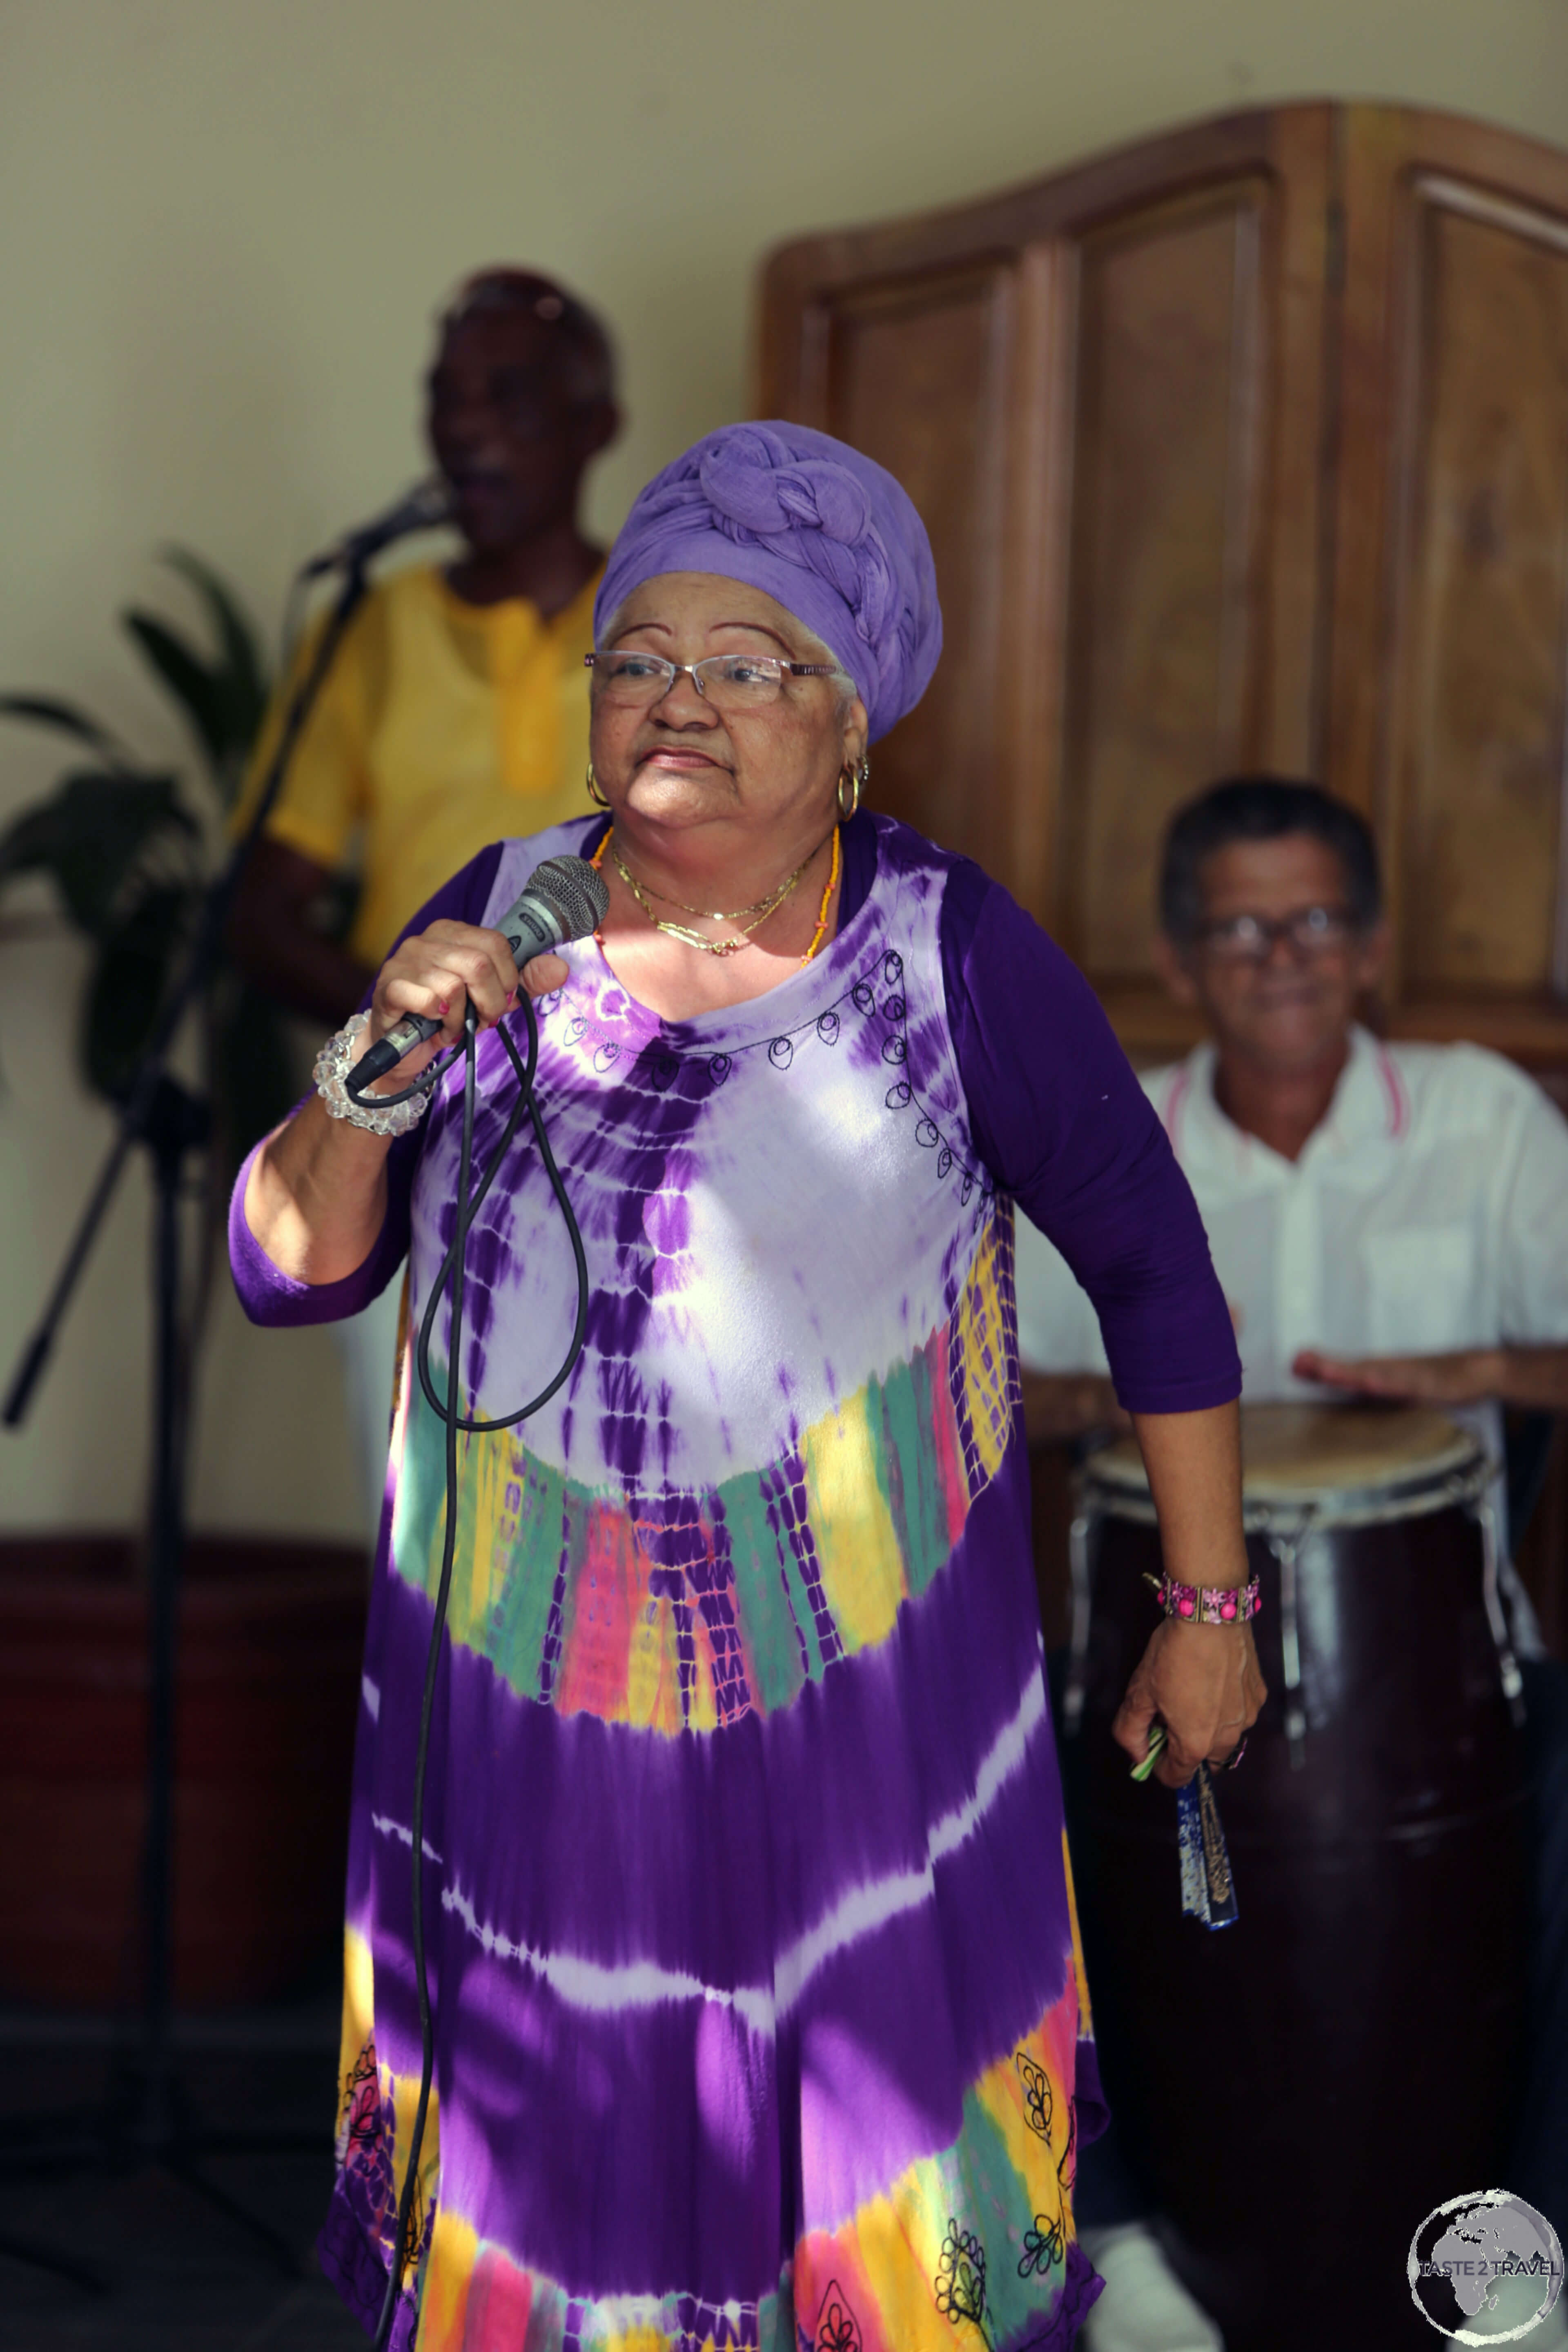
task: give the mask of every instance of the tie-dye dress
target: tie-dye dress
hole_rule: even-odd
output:
[[[592,940],[570,950],[571,981],[543,1005],[538,1092],[583,1229],[593,1293],[585,1349],[567,1389],[521,1429],[461,1441],[459,1529],[423,1831],[437,2072],[395,2343],[430,2352],[965,2351],[1069,2345],[1098,2285],[1073,2230],[1074,2149],[1101,2121],[1033,1583],[1012,1294],[1013,1210],[978,1156],[945,1005],[938,926],[950,861],[905,828],[879,819],[874,881],[829,948],[758,1001],[679,1024],[629,999]],[[328,2273],[369,2327],[382,2295],[420,2070],[409,1922],[410,1810],[418,1702],[443,1541],[443,1432],[405,1357],[368,1635],[353,1799],[337,2190],[320,2245]],[[538,1389],[563,1352],[575,1297],[571,1252],[526,1127],[471,1238],[461,1379],[468,1411],[503,1414]],[[453,1222],[458,1097],[454,1076],[420,1129],[411,1210],[410,1315],[416,1328]],[[487,902],[499,914],[541,855],[580,845],[576,829],[502,846]],[[479,1155],[499,1131],[514,1084],[496,1038],[481,1041]]]

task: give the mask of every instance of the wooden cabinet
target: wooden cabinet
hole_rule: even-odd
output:
[[[1384,854],[1396,950],[1385,1012],[1395,1034],[1483,1038],[1550,1076],[1568,1071],[1568,833],[1563,818],[1568,630],[1568,156],[1482,125],[1409,110],[1315,104],[1243,113],[1180,131],[974,205],[786,246],[767,263],[761,286],[757,412],[815,423],[865,447],[905,481],[932,532],[947,625],[946,652],[925,703],[878,750],[873,797],[998,873],[1084,965],[1133,1052],[1165,1053],[1192,1034],[1156,985],[1151,955],[1155,857],[1169,812],[1216,774],[1253,767],[1315,776],[1370,813]]]
[[[1351,110],[1343,126],[1344,286],[1336,350],[1342,423],[1331,484],[1336,555],[1326,778],[1373,814],[1384,849],[1396,947],[1389,1011],[1405,1034],[1478,1037],[1533,1064],[1568,1064],[1568,834],[1563,827],[1564,690],[1568,678],[1568,156],[1477,124],[1398,110]]]

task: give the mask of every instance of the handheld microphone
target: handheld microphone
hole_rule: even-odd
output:
[[[492,926],[505,937],[519,969],[534,956],[553,950],[570,940],[590,936],[604,919],[609,906],[608,891],[601,875],[587,860],[571,855],[544,859],[532,872],[514,903]],[[364,1088],[387,1074],[413,1048],[439,1032],[441,1020],[410,1013],[363,1055],[346,1076],[345,1087],[354,1100],[362,1099]]]
[[[305,566],[301,577],[309,581],[336,568],[364,563],[388,545],[405,536],[438,526],[449,519],[450,500],[447,487],[438,478],[429,478],[416,484],[391,507],[347,533]]]

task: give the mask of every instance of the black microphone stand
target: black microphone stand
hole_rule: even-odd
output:
[[[351,622],[367,594],[366,555],[353,551],[310,664],[292,694],[257,804],[227,862],[205,894],[189,958],[163,1010],[119,1118],[117,1132],[64,1257],[37,1328],[22,1351],[0,1414],[6,1428],[20,1427],[133,1147],[145,1146],[151,1157],[154,1201],[150,1258],[154,1305],[152,1454],[147,1554],[148,1738],[141,1894],[143,1969],[137,2031],[105,2105],[80,2117],[40,2116],[9,2119],[0,2168],[30,2172],[157,2167],[180,2179],[252,2235],[289,2274],[299,2266],[285,2241],[200,2169],[203,2155],[321,2146],[320,2134],[216,2131],[195,2126],[174,2064],[172,2038],[174,1743],[179,1598],[185,1538],[187,1379],[180,1325],[180,1212],[187,1158],[205,1147],[211,1129],[210,1106],[169,1074],[166,1064],[189,1010],[199,1001],[219,958],[240,872],[277,800],[296,745]],[[103,2293],[109,2284],[87,2266],[29,2240],[0,2232],[0,2252]]]

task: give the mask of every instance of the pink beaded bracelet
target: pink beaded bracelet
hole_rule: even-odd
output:
[[[1166,1616],[1215,1624],[1226,1624],[1248,1621],[1258,1613],[1260,1606],[1260,1581],[1255,1577],[1243,1587],[1207,1588],[1178,1583],[1167,1578],[1146,1574],[1144,1580],[1157,1595]]]

